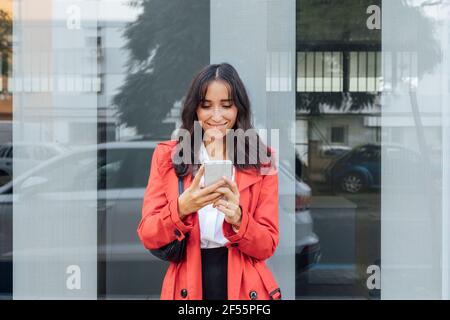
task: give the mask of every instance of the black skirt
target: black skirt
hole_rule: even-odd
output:
[[[228,247],[220,247],[218,248],[213,248],[201,249],[202,267],[202,282],[203,300],[227,300],[227,278],[228,256]]]

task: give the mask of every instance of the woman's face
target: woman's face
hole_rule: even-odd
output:
[[[204,101],[202,101],[197,109],[197,116],[207,136],[213,136],[216,138],[226,136],[226,129],[232,129],[236,122],[238,110],[233,101],[229,98],[227,86],[222,81],[213,81],[208,86]]]

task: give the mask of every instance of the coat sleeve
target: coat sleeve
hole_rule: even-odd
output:
[[[179,217],[178,210],[178,203],[177,198],[169,201],[166,195],[165,188],[170,170],[167,170],[167,162],[170,158],[170,147],[159,144],[156,148],[153,155],[151,165],[150,174],[144,196],[142,208],[142,217],[137,230],[138,235],[145,248],[150,249],[157,249],[171,242],[176,239],[182,240],[185,234],[193,228],[192,224],[192,220],[189,216],[182,221]]]
[[[278,205],[278,174],[263,176],[262,184],[256,209],[254,215],[252,215],[241,207],[242,213],[242,221],[238,233],[234,232],[231,225],[224,220],[223,231],[225,236],[229,241],[240,249],[244,253],[256,259],[263,260],[270,258],[273,254],[279,242]]]

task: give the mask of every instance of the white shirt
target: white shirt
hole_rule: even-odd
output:
[[[200,227],[201,241],[201,248],[212,248],[223,247],[229,241],[224,237],[222,227],[225,215],[210,204],[202,208],[198,211]],[[202,142],[200,149],[199,156],[199,160],[202,164],[207,160],[209,160],[209,156],[205,147]],[[232,178],[234,181],[234,175],[235,171],[233,166],[233,173]],[[203,176],[200,183],[202,186],[204,182]]]

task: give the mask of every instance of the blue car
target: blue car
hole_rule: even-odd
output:
[[[355,148],[333,161],[327,168],[325,174],[327,181],[327,183],[336,189],[351,193],[358,193],[371,188],[379,188],[381,183],[381,146],[374,144],[366,144]]]

